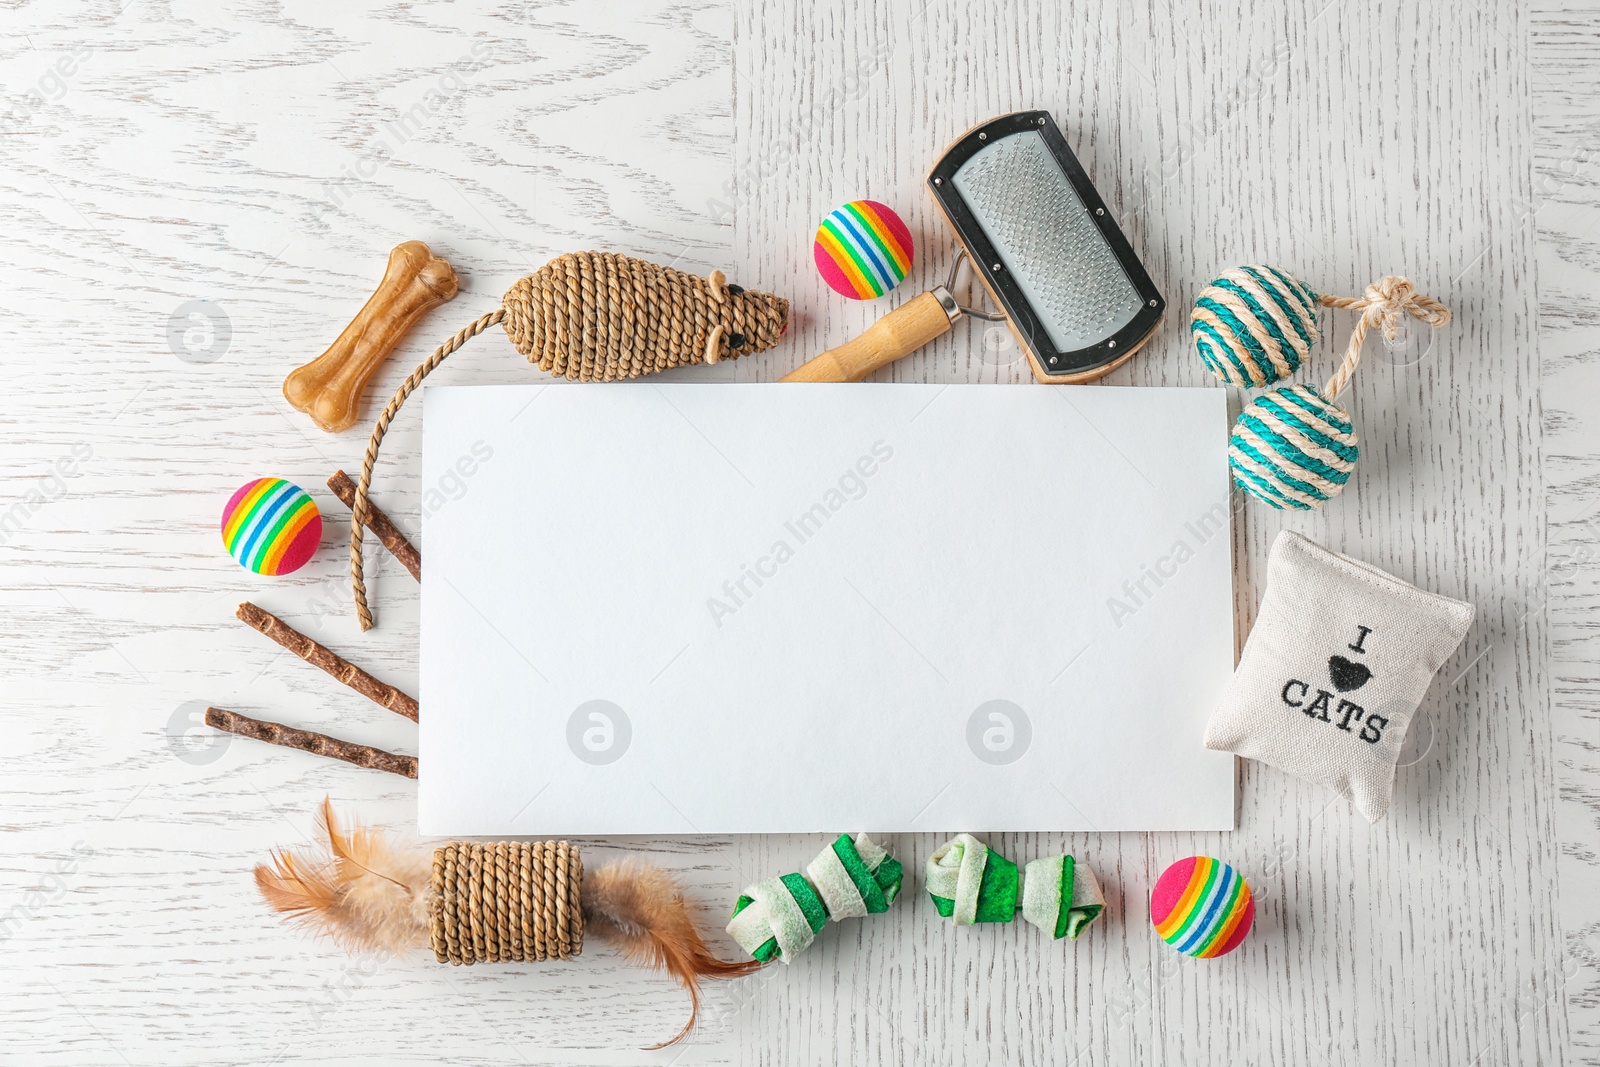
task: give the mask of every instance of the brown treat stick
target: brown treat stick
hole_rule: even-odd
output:
[[[236,614],[239,619],[280,645],[381,706],[417,722],[419,715],[418,702],[393,685],[382,682],[266,611],[247,601],[239,605]]]
[[[423,314],[453,298],[459,290],[458,278],[448,262],[433,255],[425,242],[409,241],[395,247],[390,254],[386,272],[376,291],[337,339],[320,357],[288,374],[282,391],[292,406],[309,414],[314,422],[325,431],[338,433],[356,424],[362,391],[376,370]]]
[[[369,746],[343,741],[323,734],[296,729],[282,724],[252,718],[221,708],[207,707],[205,722],[216,729],[286,747],[342,760],[358,766],[385,771],[413,779],[417,777],[417,757],[395,754]]]
[[[366,525],[397,560],[403,564],[416,580],[421,581],[421,564],[420,553],[382,510],[369,500],[367,506],[368,517]],[[353,511],[357,490],[355,482],[341,469],[328,479],[327,485],[343,503]]]

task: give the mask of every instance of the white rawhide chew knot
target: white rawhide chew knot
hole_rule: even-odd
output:
[[[1019,910],[1026,921],[1058,939],[1065,936],[1074,939],[1103,911],[1104,898],[1097,880],[1087,866],[1064,854],[1031,861],[1019,877],[1017,866],[969,834],[960,834],[940,847],[926,862],[927,889],[939,913],[961,926],[987,922],[1011,922]]]
[[[777,957],[787,961],[810,945],[829,919],[857,918],[887,910],[898,894],[903,878],[902,865],[864,833],[853,838],[841,835],[809,864],[804,871],[766,880],[746,888],[738,899],[726,930],[754,958],[766,963]]]
[[[937,900],[942,898],[952,901],[952,909],[948,916],[958,925],[971,925],[975,923],[983,874],[987,866],[990,853],[987,846],[970,835],[963,832],[936,850],[927,862],[925,873],[928,893]],[[1015,868],[1012,864],[1011,871],[1014,877]]]
[[[806,914],[806,909],[782,878],[772,878],[747,887],[740,900],[748,899],[748,903],[729,921],[728,932],[753,956],[759,947],[769,941],[776,943],[777,955],[787,960],[802,951],[812,943],[820,926],[814,931]]]

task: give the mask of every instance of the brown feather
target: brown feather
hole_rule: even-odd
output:
[[[321,821],[328,834],[336,879],[347,907],[358,920],[367,946],[396,953],[428,944],[428,903],[431,890],[431,870],[428,856],[419,852],[398,850],[383,833],[356,824],[348,833],[341,832],[334,818],[331,802],[325,798]]]
[[[379,832],[358,826],[346,833],[339,828],[327,798],[318,823],[329,839],[326,854],[320,848],[300,853],[275,853],[272,866],[262,865],[254,869],[257,885],[269,905],[298,923],[330,937],[351,951],[399,952],[428,944],[427,907],[430,882],[427,857],[398,850]]]
[[[671,1039],[650,1048],[663,1048],[685,1037],[695,1025],[699,1004],[699,978],[732,978],[747,974],[761,967],[760,961],[726,962],[711,954],[695,926],[680,886],[670,874],[652,865],[632,860],[585,873],[581,894],[586,932],[614,946],[626,957],[639,965],[665,969],[685,987],[691,998],[691,1016],[681,1031]]]
[[[291,853],[274,852],[272,866],[258,865],[255,869],[255,880],[263,896],[274,909],[298,919],[330,910],[337,904],[337,894],[328,868],[308,865]]]

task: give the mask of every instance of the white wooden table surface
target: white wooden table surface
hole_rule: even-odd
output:
[[[712,1063],[773,1064],[1120,1063],[1499,1064],[1600,1062],[1600,634],[1589,615],[1600,599],[1600,5],[1576,3],[1177,0],[960,3],[949,0],[486,0],[344,3],[43,0],[0,6],[0,322],[6,342],[0,421],[0,1063]],[[284,372],[322,350],[361,303],[395,242],[423,238],[463,272],[463,294],[424,322],[368,393],[385,398],[418,358],[555,253],[594,246],[628,252],[791,295],[798,320],[783,348],[714,374],[769,380],[881,312],[827,294],[808,261],[816,219],[843,200],[870,195],[902,210],[920,240],[916,275],[897,300],[943,274],[951,252],[919,181],[946,141],[975,121],[1028,106],[1052,110],[1174,309],[1160,334],[1112,383],[1207,385],[1182,323],[1193,293],[1221,268],[1255,260],[1288,266],[1321,290],[1352,294],[1386,272],[1404,273],[1455,309],[1456,322],[1415,366],[1369,359],[1350,394],[1365,457],[1349,490],[1322,513],[1286,517],[1244,505],[1236,537],[1239,634],[1248,631],[1271,538],[1286,527],[1477,607],[1479,620],[1424,702],[1389,818],[1375,827],[1320,790],[1259,765],[1241,765],[1240,829],[1231,834],[1001,835],[990,842],[1013,858],[1068,848],[1100,871],[1112,902],[1106,922],[1076,945],[1048,945],[1029,928],[956,932],[911,898],[887,917],[835,930],[790,966],[715,989],[695,1040],[662,1053],[637,1050],[677,1029],[686,1003],[675,986],[592,948],[580,965],[442,968],[424,959],[357,961],[282,927],[255,896],[248,869],[274,846],[300,843],[324,792],[372,821],[411,822],[415,789],[399,779],[204,731],[191,716],[209,702],[407,751],[415,733],[232,620],[248,597],[407,688],[415,686],[416,586],[389,558],[373,554],[381,628],[358,637],[343,580],[344,510],[320,486],[335,468],[357,468],[366,431],[326,436],[281,399]],[[1165,863],[1198,851],[1234,861],[1258,891],[1257,929],[1239,953],[1207,966],[1177,959],[1147,929],[1143,898]],[[313,487],[329,521],[320,557],[289,579],[253,579],[218,551],[215,516],[237,483],[269,473]],[[683,873],[714,931],[738,887],[808,860],[814,838],[585,840],[593,858],[639,849]],[[891,380],[1024,383],[1025,365],[979,323],[879,375]],[[418,411],[407,410],[389,439],[378,501],[416,530]],[[441,371],[450,382],[520,382],[540,377],[492,332]],[[925,834],[893,842],[913,872],[939,839]],[[1343,348],[1344,318],[1322,359]]]

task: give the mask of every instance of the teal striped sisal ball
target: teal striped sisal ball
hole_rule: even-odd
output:
[[[1296,277],[1278,268],[1256,265],[1227,270],[1198,294],[1191,317],[1191,330],[1200,356],[1210,370],[1224,383],[1242,388],[1264,386],[1287,380],[1309,355],[1319,337],[1319,296]]]
[[[1235,424],[1230,438],[1229,461],[1234,479],[1241,488],[1277,509],[1314,510],[1340,492],[1352,474],[1359,455],[1357,439],[1350,416],[1311,386],[1293,385],[1257,397],[1243,410]]]

